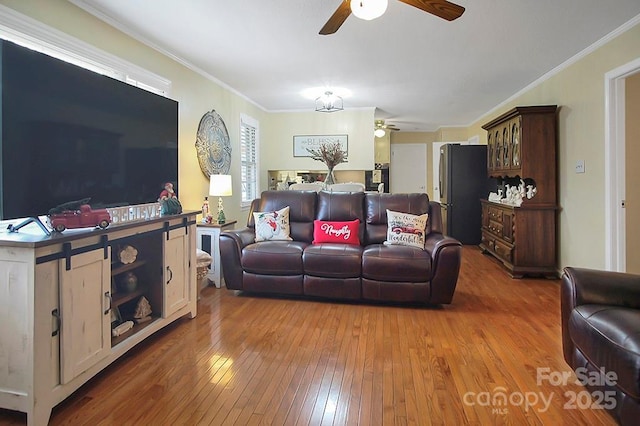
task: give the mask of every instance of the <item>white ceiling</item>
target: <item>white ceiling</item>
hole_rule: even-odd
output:
[[[531,83],[640,14],[640,0],[457,0],[467,10],[459,19],[449,22],[395,0],[389,0],[388,12],[374,21],[363,21],[352,15],[335,35],[321,36],[318,32],[342,0],[69,0],[139,39],[216,79],[268,111],[307,111],[313,109],[313,102],[299,95],[303,89],[316,86],[342,86],[354,93],[344,101],[345,108],[377,107],[376,118],[384,118],[406,131],[433,131],[442,126],[466,126]]]

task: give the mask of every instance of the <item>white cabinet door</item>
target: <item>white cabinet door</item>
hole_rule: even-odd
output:
[[[164,296],[163,317],[168,317],[183,307],[187,305],[189,298],[189,261],[190,253],[188,249],[188,239],[183,227],[169,232],[169,238],[164,240]]]
[[[61,331],[61,382],[65,384],[110,354],[111,346],[110,321],[110,258],[104,259],[104,250],[100,249],[84,253],[73,255],[71,259],[71,270],[66,270],[66,259],[60,260],[60,313],[62,326]]]

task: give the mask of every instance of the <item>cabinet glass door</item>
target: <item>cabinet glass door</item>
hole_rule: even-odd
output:
[[[520,168],[521,164],[521,160],[520,127],[520,118],[518,118],[512,123],[511,130],[511,135],[512,157],[512,163],[514,168]]]

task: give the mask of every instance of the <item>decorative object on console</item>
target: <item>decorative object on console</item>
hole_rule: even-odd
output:
[[[231,146],[228,132],[224,122],[220,116],[214,109],[205,114],[201,119],[198,127],[195,145],[200,168],[203,173],[208,179],[211,175],[218,174],[225,175],[229,173],[231,162]]]
[[[177,195],[174,189],[174,186],[172,182],[166,182],[159,196],[158,201],[161,202],[169,198],[177,198]]]
[[[387,240],[383,243],[386,245],[402,245],[419,248],[424,250],[425,240],[425,231],[428,218],[428,214],[416,215],[405,213],[392,211],[387,209]]]
[[[161,192],[159,196],[158,201],[161,206],[161,215],[171,215],[178,214],[182,213],[182,207],[177,197],[177,193],[175,192],[173,182],[168,182],[164,184],[164,188]]]
[[[351,221],[328,221],[314,220],[313,244],[328,243],[339,243],[356,245],[360,245],[359,234],[359,220],[357,219]]]
[[[224,224],[226,221],[225,213],[224,215],[222,196],[232,196],[232,182],[231,175],[215,174],[210,176],[209,194],[213,196],[218,196],[218,209],[217,224]]]
[[[86,198],[80,200],[68,202],[60,205],[49,210],[48,217],[48,221],[51,228],[58,232],[62,232],[66,229],[76,228],[95,227],[106,228],[111,222],[111,217],[109,213],[106,209],[98,209],[94,210],[87,203],[91,198]]]
[[[267,212],[254,212],[255,230],[255,242],[271,240],[284,240],[291,241],[290,233],[289,214],[289,205],[277,211]]]
[[[113,337],[117,337],[123,334],[133,328],[134,324],[134,322],[129,320],[130,321],[126,321],[112,329],[112,335]]]
[[[327,166],[328,170],[327,176],[325,180],[325,185],[330,185],[335,183],[335,179],[333,173],[334,168],[339,164],[347,162],[347,152],[342,149],[342,145],[337,141],[322,142],[318,148],[319,149],[307,149],[312,155],[312,159],[323,162]]]
[[[138,253],[137,249],[130,245],[126,245],[119,250],[118,254],[118,258],[122,264],[130,264],[136,261]]]
[[[148,300],[143,296],[139,300],[136,306],[133,317],[136,323],[141,323],[150,321],[152,319],[151,315],[152,311],[151,306]]]
[[[119,283],[119,289],[126,293],[130,293],[134,292],[137,288],[138,284],[138,279],[136,275],[132,272],[126,272],[122,277]]]

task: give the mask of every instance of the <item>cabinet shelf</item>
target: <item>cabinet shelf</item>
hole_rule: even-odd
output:
[[[133,270],[146,264],[146,260],[136,260],[135,262],[128,264],[124,264],[116,266],[112,266],[111,275],[114,276],[119,275],[125,272]]]
[[[143,295],[144,293],[144,288],[141,288],[129,293],[119,292],[121,293],[116,293],[112,295],[112,307],[117,307],[125,303]]]
[[[160,318],[158,317],[153,317],[152,319],[146,322],[138,324],[136,323],[131,329],[124,333],[119,336],[111,338],[111,347],[114,347],[128,338],[137,333],[141,331],[146,327],[154,322]]]

